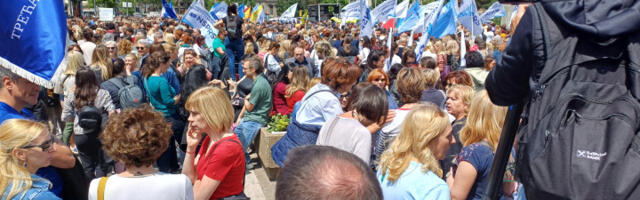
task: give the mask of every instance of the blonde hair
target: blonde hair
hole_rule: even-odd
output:
[[[251,55],[255,54],[255,49],[253,43],[249,42],[247,43],[246,44],[244,48],[245,49],[244,52],[245,55],[251,54]]]
[[[105,81],[111,78],[112,69],[111,65],[112,65],[111,59],[109,57],[107,48],[103,45],[98,45],[93,51],[91,68],[94,69],[97,67],[101,69],[102,76],[102,80]]]
[[[452,86],[445,92],[448,94],[454,94],[460,98],[462,99],[463,104],[467,105],[469,107],[471,103],[471,101],[474,96],[474,88],[470,86],[458,84],[456,84]],[[469,112],[468,108],[463,112],[467,113]]]
[[[459,45],[457,41],[453,40],[450,40],[446,42],[446,45],[445,50],[446,48],[446,53],[452,55],[458,55],[459,51]]]
[[[481,141],[486,139],[494,152],[496,149],[503,125],[505,116],[507,111],[507,107],[494,105],[489,98],[486,90],[481,90],[475,94],[471,101],[471,105],[465,125],[460,131],[459,136],[464,147]]]
[[[309,87],[310,79],[307,68],[303,66],[297,66],[290,70],[293,75],[292,74],[292,79],[290,80],[290,84],[287,85],[285,95],[286,98],[290,98],[296,91],[302,90],[306,92]]]
[[[47,131],[47,127],[45,124],[33,121],[22,119],[9,119],[0,125],[0,167],[0,191],[7,191],[7,187],[12,186],[5,199],[13,199],[13,197],[31,188],[33,182],[29,171],[22,165],[20,160],[13,155],[13,150],[27,145]]]
[[[422,70],[422,71],[427,89],[430,89],[435,87],[440,77],[440,73],[436,70],[434,69],[426,68]]]
[[[165,33],[163,39],[166,42],[164,43],[175,44],[175,36],[171,33]]]
[[[85,65],[84,63],[84,59],[82,53],[75,51],[69,51],[67,55],[67,66],[64,72],[65,75],[75,75],[78,69],[79,69]]]
[[[401,132],[393,142],[388,150],[383,153],[381,157],[379,169],[391,182],[395,182],[404,172],[408,167],[413,158],[423,165],[423,172],[431,171],[441,178],[443,173],[438,161],[433,154],[433,150],[428,147],[439,135],[444,133],[450,125],[447,114],[436,106],[432,104],[417,104],[407,116],[403,123]]]
[[[312,78],[309,84],[309,88],[308,86],[307,90],[311,88],[317,84],[321,82],[322,79],[318,77],[314,78]]]
[[[191,94],[188,98],[185,104],[185,108],[190,112],[199,112],[205,119],[209,127],[214,131],[221,132],[230,130],[233,122],[234,115],[234,111],[227,95],[224,91],[218,88],[210,87],[202,87]],[[215,102],[217,103],[210,103]]]
[[[293,54],[290,50],[291,49],[291,45],[292,41],[290,40],[285,40],[279,43],[280,47],[279,52],[277,52],[277,53],[280,58],[284,58],[287,57],[286,54],[287,52],[292,58]]]
[[[133,43],[132,45],[131,41],[124,39],[122,39],[118,44],[118,54],[121,55],[125,55],[131,52],[133,47]]]

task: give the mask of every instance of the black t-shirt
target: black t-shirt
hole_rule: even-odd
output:
[[[231,39],[240,39],[242,36],[242,29],[243,19],[239,17],[237,15],[235,16],[228,16],[224,18],[223,19],[224,24],[226,29],[228,33],[228,37]],[[231,34],[230,27],[226,24],[229,23],[233,20],[228,17],[234,17],[236,21],[236,34],[234,35]]]

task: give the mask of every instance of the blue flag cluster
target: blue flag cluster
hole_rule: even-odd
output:
[[[0,66],[7,69],[20,76],[36,84],[49,88],[53,87],[52,79],[57,69],[64,61],[67,32],[67,27],[66,16],[63,1],[57,1],[51,0],[41,1],[31,0],[29,1],[3,1],[0,11],[0,43],[3,46],[0,49]]]

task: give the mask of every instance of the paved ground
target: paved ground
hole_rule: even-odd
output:
[[[259,164],[259,160],[256,153],[252,153],[251,156],[252,164],[256,165],[257,163],[258,167],[249,171],[245,178],[245,188],[244,190],[245,194],[253,200],[275,200],[275,189],[276,183],[274,179],[274,181],[270,181],[264,168]]]

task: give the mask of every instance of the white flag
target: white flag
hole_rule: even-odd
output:
[[[372,19],[374,24],[378,22],[385,21],[387,20],[387,16],[391,15],[395,15],[395,11],[394,8],[397,2],[397,0],[387,0],[380,4],[371,11]]]
[[[199,29],[206,29],[209,34],[209,37],[212,37],[214,40],[218,30],[214,28],[215,22],[214,18],[210,14],[198,1],[194,1],[189,8],[187,12],[183,17],[183,21],[185,21],[194,28]]]
[[[407,13],[409,6],[410,1],[409,0],[405,0],[399,4],[397,4],[395,11],[395,17],[398,18],[405,18],[407,15]]]
[[[280,17],[283,19],[290,18],[294,18],[295,16],[295,12],[297,8],[298,3],[295,3],[282,13]]]

